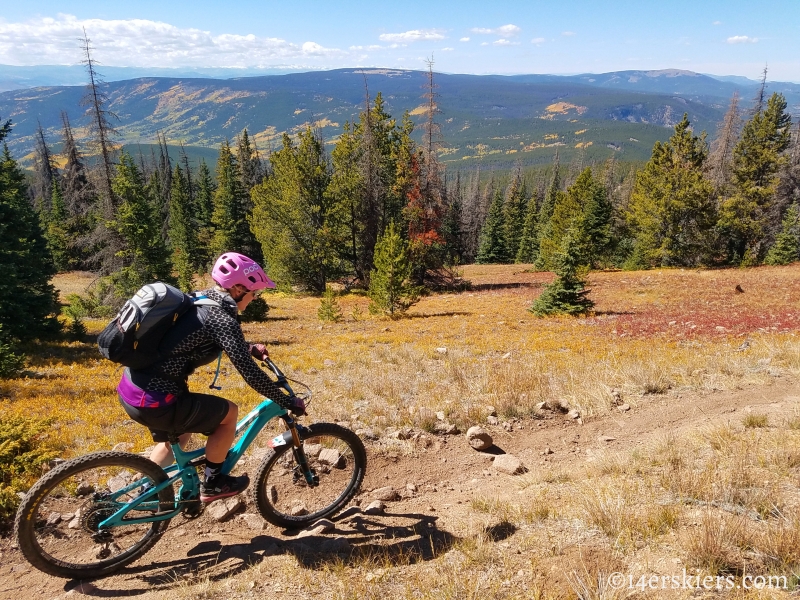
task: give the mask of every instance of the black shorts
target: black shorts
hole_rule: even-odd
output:
[[[227,414],[229,409],[229,404],[227,400],[215,395],[185,392],[178,397],[174,403],[164,407],[146,408],[133,407],[125,402],[120,398],[120,404],[132,420],[148,428],[155,442],[168,442],[170,434],[179,435],[185,433],[201,433],[205,435],[212,434]]]

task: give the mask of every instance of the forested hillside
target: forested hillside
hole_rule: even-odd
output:
[[[701,102],[679,94],[600,87],[576,78],[545,76],[515,77],[436,74],[443,162],[494,163],[509,169],[517,159],[526,164],[549,163],[557,147],[567,161],[578,151],[594,159],[646,160],[655,141],[668,138],[670,129],[686,111],[697,129],[712,131],[721,118],[730,96],[703,96]],[[245,127],[261,149],[279,146],[283,132],[295,136],[311,123],[328,144],[339,138],[345,123],[357,120],[367,94],[382,93],[387,110],[399,118],[407,110],[416,126],[424,121],[423,95],[424,73],[414,71],[346,69],[342,70],[224,80],[171,78],[149,78],[109,83],[105,88],[120,143],[154,143],[161,134],[169,144],[215,148],[226,139],[234,139]],[[84,138],[84,86],[20,89],[0,94],[0,115],[10,116],[16,125],[8,143],[20,158],[28,157],[34,146],[36,128],[40,123],[47,138],[57,140],[63,110],[75,126],[79,144]],[[718,82],[727,92],[731,85]]]

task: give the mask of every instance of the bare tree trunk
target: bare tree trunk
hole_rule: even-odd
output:
[[[46,143],[42,127],[39,122],[36,134],[35,165],[36,179],[34,187],[34,199],[37,209],[41,211],[50,211],[53,185],[56,177],[56,173],[53,163],[52,155]]]
[[[739,97],[738,92],[734,92],[728,110],[718,128],[718,134],[712,145],[712,150],[709,160],[710,178],[718,194],[726,187],[730,180],[732,163],[732,153],[740,132],[742,120],[739,109]],[[761,92],[763,96],[763,86]]]
[[[751,112],[751,116],[759,113],[763,111],[766,98],[766,82],[768,70],[767,65],[763,68],[761,83],[757,94],[754,100],[754,105]]]
[[[88,107],[86,115],[90,117],[89,131],[98,152],[100,160],[100,168],[99,187],[102,194],[102,208],[103,216],[107,219],[113,218],[115,204],[112,187],[112,180],[114,145],[111,137],[118,133],[110,124],[110,118],[118,119],[116,115],[105,108],[108,98],[102,90],[103,80],[95,69],[96,63],[91,54],[93,48],[84,28],[84,37],[82,43],[82,47],[85,57],[83,61],[89,78],[87,93],[81,103]]]

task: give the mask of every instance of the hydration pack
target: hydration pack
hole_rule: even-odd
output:
[[[172,328],[179,318],[195,305],[221,306],[218,302],[201,295],[190,295],[161,281],[143,286],[123,306],[114,318],[98,336],[99,351],[105,357],[112,361],[135,370],[147,368],[160,360],[159,347],[163,337]]]

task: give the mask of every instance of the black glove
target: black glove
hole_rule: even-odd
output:
[[[306,414],[305,410],[306,408],[305,403],[303,399],[297,396],[292,396],[288,398],[288,409],[296,416],[302,416]]]

